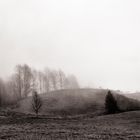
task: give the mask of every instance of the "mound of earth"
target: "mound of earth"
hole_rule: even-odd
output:
[[[105,102],[105,98],[108,90],[100,89],[71,89],[67,90],[60,90],[42,94],[40,94],[40,98],[41,97],[43,101],[43,105],[40,113],[43,114],[66,115],[70,115],[83,114],[91,112],[97,113],[97,114],[105,111],[104,106]],[[121,95],[114,91],[112,91],[113,94],[117,101],[117,103],[120,109],[125,111],[128,110],[133,110],[140,109],[140,102],[133,99],[131,99],[122,95]],[[19,102],[18,107],[14,110],[24,113],[33,113],[31,105],[32,101],[32,97],[29,97]]]

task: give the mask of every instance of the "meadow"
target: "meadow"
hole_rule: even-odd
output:
[[[132,111],[135,107],[139,107],[139,101],[134,100],[119,94],[113,93],[114,97],[115,97],[120,108],[126,110],[126,112],[119,113],[115,114],[106,115],[104,112],[104,103],[107,90],[83,89],[76,90],[64,90],[52,92],[49,94],[42,94],[40,95],[43,100],[43,106],[37,118],[34,113],[31,109],[31,96],[21,101],[15,106],[11,108],[2,108],[0,111],[0,139],[3,140],[63,140],[109,140],[140,140],[140,111]],[[127,109],[131,109],[127,113]]]

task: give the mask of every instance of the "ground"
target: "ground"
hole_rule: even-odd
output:
[[[0,111],[0,140],[58,140],[93,140],[139,140],[140,138],[140,111],[127,112],[123,113],[110,115],[92,116],[92,114],[88,115],[84,115],[72,117],[54,117],[40,116],[37,118],[34,117],[34,115],[28,115],[6,111]]]

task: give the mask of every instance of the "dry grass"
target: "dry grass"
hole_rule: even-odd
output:
[[[7,119],[1,118],[0,133],[0,139],[3,140],[80,140],[87,140],[91,139],[96,140],[121,140],[119,139],[126,140],[139,140],[140,138],[140,112],[138,111],[136,112],[131,112],[123,113],[112,115],[100,116],[93,118],[90,117],[74,119],[46,119],[48,118],[40,119],[30,119],[25,117],[21,117],[21,119],[17,119],[17,121],[13,121],[8,118]],[[17,118],[12,118],[15,119]]]
[[[46,100],[44,108],[43,113],[47,112],[48,114],[50,108],[52,113],[54,108],[55,116],[50,114],[44,115],[40,115],[39,118],[35,118],[32,114],[15,113],[12,111],[0,111],[0,140],[92,140],[140,140],[140,111],[136,111],[117,114],[110,115],[100,116],[103,112],[103,108],[104,102],[105,97],[104,90],[92,90],[82,89],[80,90],[72,90],[70,91],[66,90],[62,91],[58,91],[54,93],[50,93],[53,95],[42,95],[42,99]],[[128,106],[133,107],[136,105],[134,101],[119,95],[115,96],[120,105],[123,105],[126,109]],[[20,111],[25,112],[27,111],[27,105],[29,108],[29,100],[31,99],[27,99],[21,102]],[[66,115],[65,117],[61,114],[62,112],[65,114],[64,110],[74,113],[74,116],[70,116]],[[75,116],[75,112],[80,111]],[[88,109],[89,112],[85,111]]]

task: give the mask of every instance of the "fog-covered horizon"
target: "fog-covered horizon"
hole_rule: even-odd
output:
[[[127,91],[140,91],[140,25],[140,11],[139,7],[140,3],[138,0],[133,1],[131,0],[106,0],[108,1],[100,0],[97,1],[93,0],[58,0],[40,0],[42,1],[36,0],[5,0],[0,2],[0,77],[5,78],[9,76],[14,70],[15,65],[25,63],[37,69],[43,70],[46,66],[55,69],[61,69],[67,73],[76,75],[82,87],[99,87]]]

